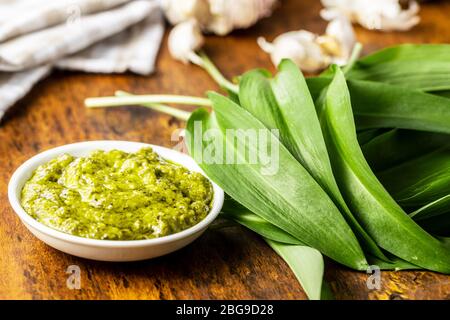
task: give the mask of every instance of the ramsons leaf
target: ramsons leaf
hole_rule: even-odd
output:
[[[324,254],[341,263],[355,269],[365,269],[366,263],[363,253],[353,233],[330,198],[307,172],[268,129],[248,112],[225,97],[210,92],[209,97],[213,104],[214,113],[210,115],[205,109],[199,109],[194,112],[187,123],[187,143],[189,152],[209,177],[224,189],[226,193],[256,214],[290,234],[307,245],[317,249]],[[280,170],[264,174],[265,166],[261,155],[267,147],[267,142],[261,146],[257,143],[244,143],[244,147],[237,147],[235,140],[226,135],[227,130],[236,130],[241,133],[248,129],[252,132],[256,131],[266,136],[271,142],[271,150],[278,153],[275,163]],[[232,151],[239,162],[226,163],[222,157],[217,163],[208,158],[202,159],[206,150],[211,150],[213,139],[217,145],[222,143],[223,150]],[[205,139],[197,132],[199,123],[203,131],[215,132],[212,140]],[[258,161],[252,164],[244,159],[251,154],[258,155]]]
[[[406,162],[377,174],[377,176],[383,185],[400,205],[406,207],[418,207],[437,200],[449,194],[450,194],[450,145]]]
[[[397,46],[383,49],[360,59],[354,64],[352,68],[346,75],[347,78],[353,80],[368,80],[403,86],[410,89],[417,89],[425,91],[450,90],[450,44],[406,44]]]
[[[365,249],[379,258],[388,260],[376,244],[358,223],[347,206],[340,192],[333,175],[330,162],[313,101],[309,93],[306,81],[296,65],[291,60],[283,60],[279,66],[279,71],[273,79],[268,79],[268,74],[258,71],[250,71],[242,76],[240,84],[239,98],[242,106],[263,123],[267,128],[279,130],[280,139],[283,144],[291,153],[305,168],[336,204]]]
[[[421,131],[405,130],[393,129],[377,136],[362,146],[362,150],[367,161],[374,171],[382,171],[419,157],[441,148],[447,145],[450,146],[450,135],[445,134]]]
[[[426,93],[387,84],[368,81],[353,81],[349,80],[348,86],[355,115],[355,121],[359,129],[368,128],[388,128],[388,127],[419,130],[434,132],[450,133],[450,99],[445,98]]]
[[[404,260],[427,269],[450,274],[450,250],[437,239],[433,237],[422,229],[410,218],[406,214],[392,198],[377,179],[368,165],[358,144],[352,111],[350,97],[344,76],[339,68],[335,67],[335,75],[330,85],[319,100],[318,111],[320,117],[335,175],[340,188],[347,202],[364,228],[377,242],[384,249]]]
[[[294,273],[308,297],[312,300],[320,300],[321,296],[324,267],[323,257],[319,251],[310,247],[299,245],[292,245],[280,243],[267,239],[266,241],[286,262]]]
[[[362,146],[368,143],[374,139],[375,138],[386,132],[386,131],[390,129],[368,129],[364,130],[360,130],[357,135],[358,141],[361,146]]]
[[[368,259],[369,264],[377,266],[381,270],[391,270],[395,271],[406,270],[415,270],[422,269],[422,268],[418,266],[396,257],[390,257],[390,261],[388,261],[382,260],[372,256],[369,256]]]
[[[450,99],[402,87],[370,81],[354,80],[347,80],[357,130],[376,128],[398,128],[427,131],[433,132],[450,133]],[[326,87],[330,82],[330,78],[324,78],[317,77],[313,78],[307,78],[307,83],[314,100],[318,98],[322,89]]]
[[[450,210],[450,194],[447,194],[433,201],[428,203],[409,214],[409,216],[415,220],[420,224],[420,221],[434,217],[440,215],[449,214]]]
[[[303,245],[302,242],[278,227],[270,223],[266,220],[255,214],[234,200],[230,198],[225,200],[222,210],[222,216],[228,219],[230,219],[242,225],[260,235],[268,239],[281,243],[299,245]]]
[[[262,236],[265,240],[288,264],[302,286],[309,299],[315,300],[321,298],[330,299],[330,291],[324,285],[323,279],[324,265],[323,258],[318,250],[306,246],[296,239],[279,228],[253,213],[229,197],[225,202],[222,211],[223,216],[239,223]]]

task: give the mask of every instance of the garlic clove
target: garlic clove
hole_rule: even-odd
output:
[[[342,65],[347,63],[356,42],[356,37],[350,22],[345,16],[333,16],[333,20],[330,21],[326,29],[326,33],[320,36],[305,30],[293,31],[282,34],[275,38],[272,43],[267,42],[264,38],[260,37],[257,42],[264,51],[270,54],[272,62],[276,65],[284,58],[288,58],[294,61],[303,71],[312,72],[316,72],[325,68],[331,63]]]
[[[318,43],[316,43],[316,35],[310,32],[303,30],[298,31],[293,31],[285,33],[275,38],[273,42],[269,43],[262,37],[258,38],[258,44],[264,51],[270,54],[273,64],[278,65],[282,59],[286,58],[290,59],[302,69],[307,72],[315,72],[324,68],[330,63],[330,59],[323,51]]]
[[[344,15],[354,22],[359,24],[365,28],[386,31],[396,30],[403,31],[408,30],[420,22],[418,15],[420,7],[416,1],[409,1],[409,7],[403,10],[398,0],[322,0],[321,1],[325,8],[321,12],[321,16],[328,21],[335,18],[339,15]]]
[[[286,36],[282,36],[282,38],[278,38],[272,43],[267,42],[263,37],[258,37],[257,42],[259,45],[265,52],[269,53],[273,64],[276,66],[282,61],[280,60],[287,58],[293,60],[297,65],[305,58],[306,52],[303,46],[299,42],[292,38]]]
[[[199,24],[196,19],[191,19],[180,23],[175,26],[171,31],[168,38],[168,45],[169,51],[172,57],[185,63],[192,62],[196,64],[201,64],[201,60],[195,52],[203,46],[204,42],[204,38],[201,32]]]

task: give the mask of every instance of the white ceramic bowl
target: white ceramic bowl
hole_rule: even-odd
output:
[[[135,142],[119,141],[90,141],[66,145],[45,151],[33,157],[21,165],[12,176],[8,188],[8,196],[12,207],[26,227],[38,238],[50,246],[66,253],[85,258],[104,261],[137,261],[156,257],[170,253],[187,245],[196,239],[206,230],[208,226],[218,215],[222,207],[224,199],[224,191],[213,182],[214,195],[212,208],[208,215],[199,223],[178,233],[154,239],[122,241],[89,239],[67,234],[48,227],[37,221],[25,212],[20,203],[20,196],[24,183],[30,178],[33,171],[39,166],[62,154],[67,153],[76,157],[85,156],[94,150],[109,150],[116,149],[128,152],[135,152],[144,147],[150,147],[162,157],[184,166],[190,170],[203,173],[193,159],[187,155],[170,149],[158,146]]]

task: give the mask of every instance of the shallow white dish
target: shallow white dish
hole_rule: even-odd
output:
[[[222,207],[224,199],[224,191],[211,181],[214,189],[214,195],[212,208],[208,215],[200,222],[192,227],[175,234],[153,239],[124,241],[102,240],[84,238],[64,233],[46,226],[34,219],[25,212],[20,203],[20,195],[24,184],[31,176],[34,170],[39,166],[62,154],[67,153],[77,157],[85,156],[94,150],[108,150],[116,149],[128,152],[135,152],[144,147],[150,147],[162,157],[184,166],[190,170],[203,173],[193,159],[187,155],[167,148],[143,143],[111,140],[112,141],[92,141],[70,144],[48,150],[31,158],[20,166],[14,173],[9,183],[8,190],[8,196],[12,207],[26,227],[38,238],[50,246],[66,253],[85,258],[104,261],[135,261],[148,259],[164,255],[179,249],[189,244],[201,235],[218,215]]]

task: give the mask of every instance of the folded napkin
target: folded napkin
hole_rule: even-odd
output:
[[[7,109],[11,106],[18,100],[25,96],[37,82],[46,76],[51,70],[51,66],[47,65],[38,67],[28,70],[20,72],[14,73],[0,73],[0,121]]]
[[[146,0],[69,0],[55,0],[51,1],[33,0],[0,0],[0,39],[9,39],[0,44],[0,119],[8,108],[27,93],[33,85],[47,75],[52,68],[68,69],[89,72],[112,73],[130,71],[145,75],[153,72],[156,57],[164,31],[164,23],[162,14],[156,1]],[[8,14],[1,10],[7,1],[12,4]],[[21,17],[14,15],[21,11],[26,13]],[[2,17],[16,17],[17,20],[10,18],[3,21]],[[30,14],[31,7],[37,9]]]
[[[73,21],[74,18],[109,9],[131,0],[55,0],[46,1],[40,0],[0,0],[0,42],[4,42],[5,40],[69,21]]]
[[[154,10],[145,20],[105,40],[91,46],[86,49],[75,54],[61,59],[56,62],[55,66],[60,69],[67,69],[99,73],[121,73],[128,70],[141,75],[147,75],[153,72],[156,58],[164,31],[163,16],[160,10]]]
[[[80,17],[76,20],[69,23],[64,23],[10,40],[0,45],[0,71],[18,71],[33,67],[56,60],[66,55],[74,53],[123,30],[148,16],[156,4],[145,0],[139,1],[131,1],[123,6],[99,13]]]

